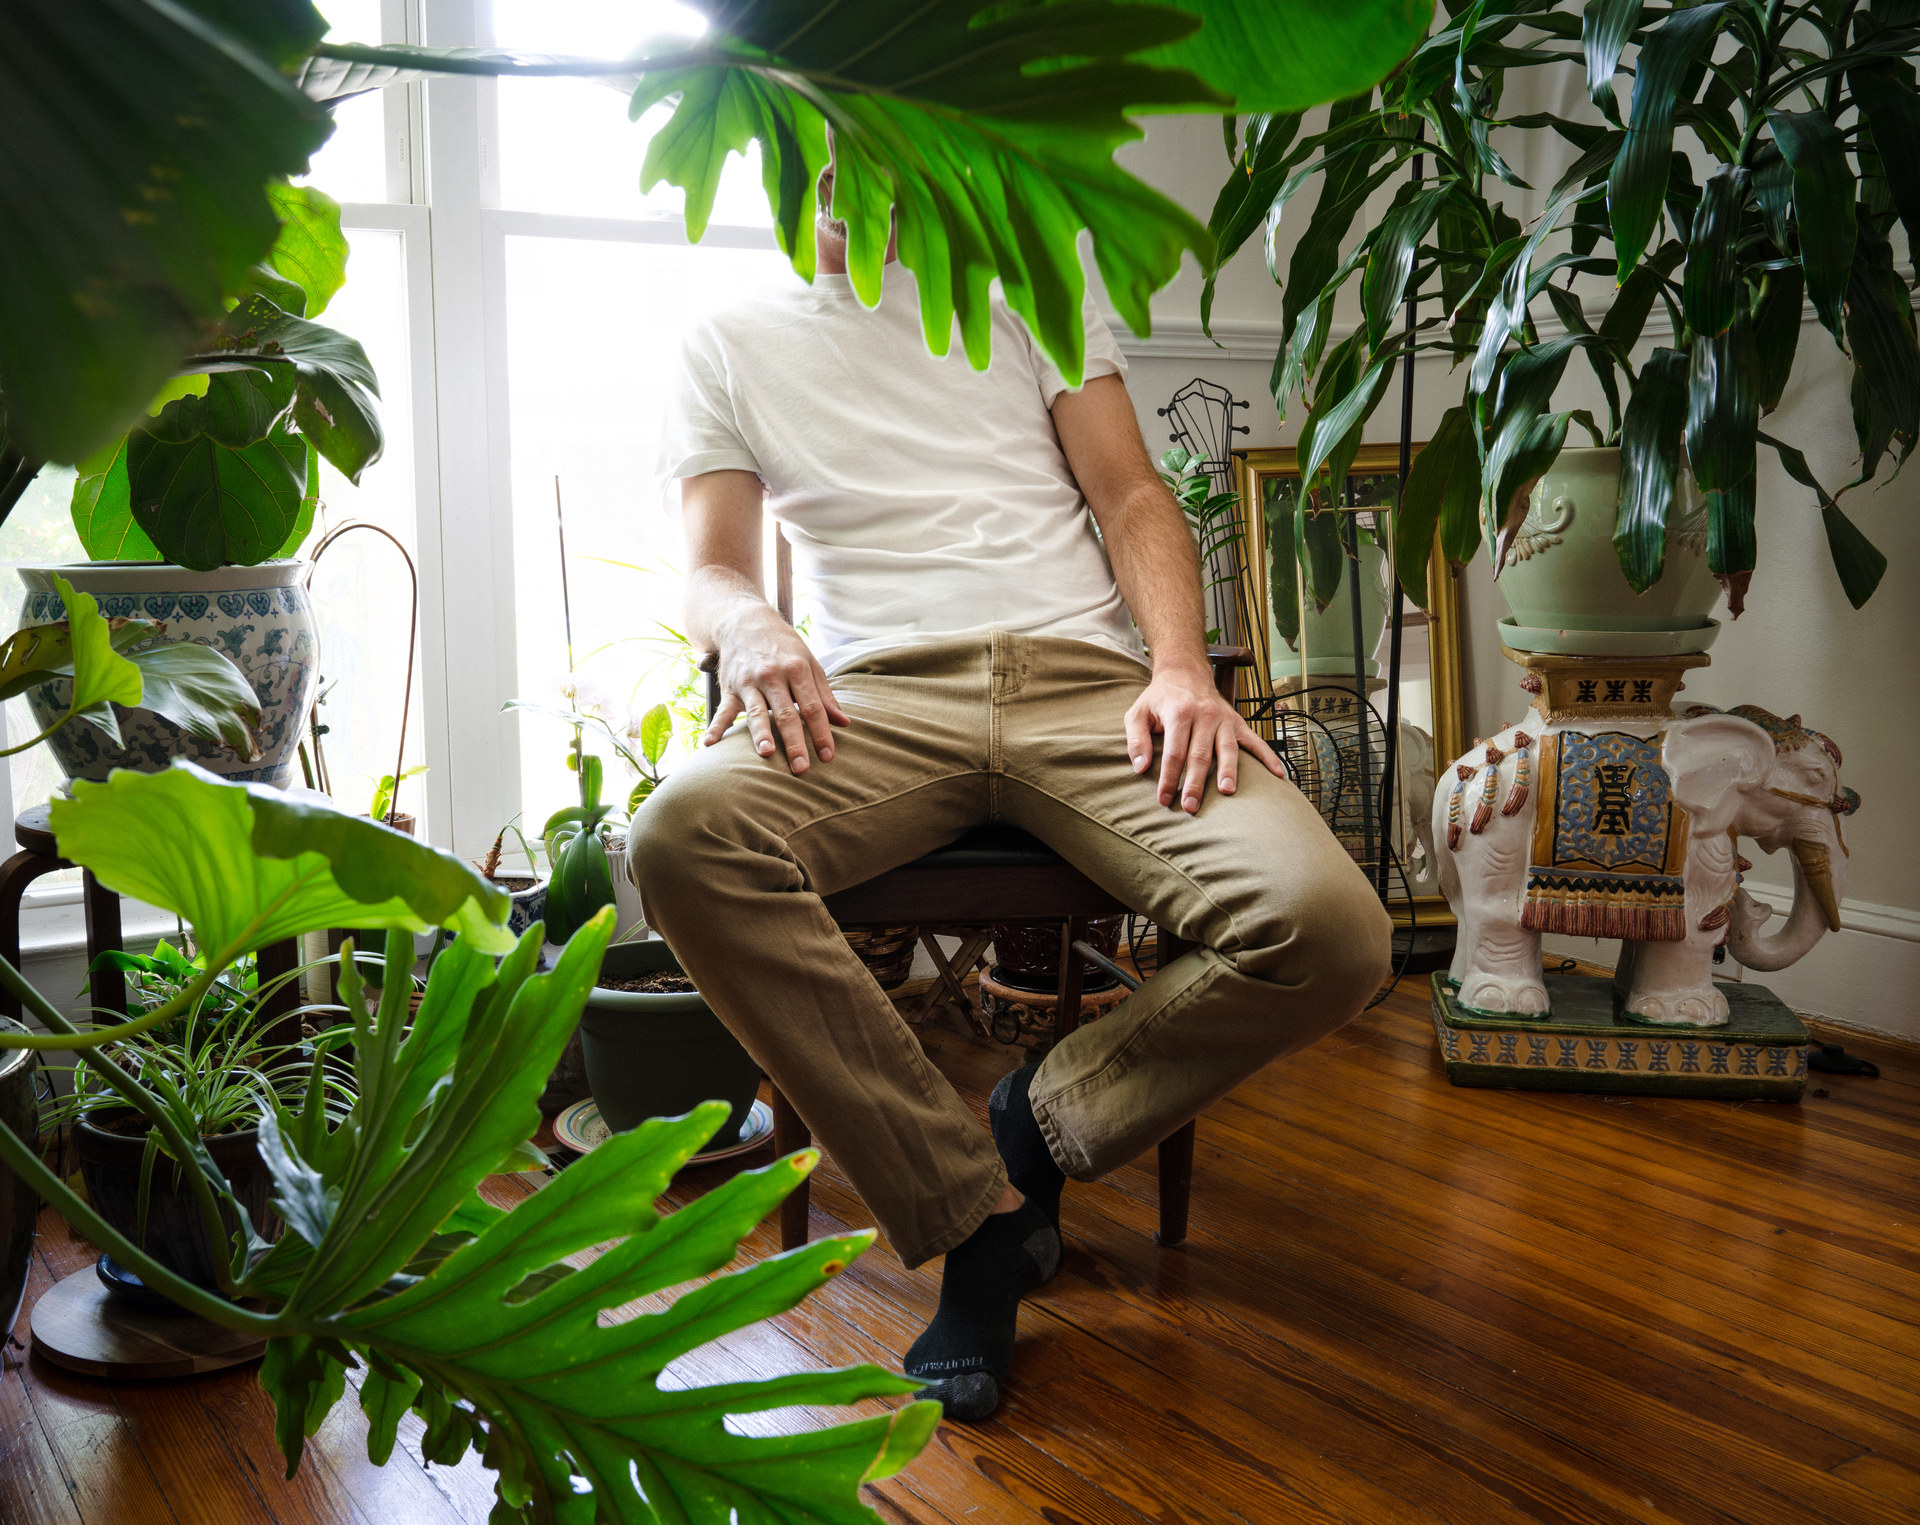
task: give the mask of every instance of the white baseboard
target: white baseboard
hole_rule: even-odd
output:
[[[1803,960],[1787,969],[1766,973],[1744,970],[1730,960],[1719,968],[1719,977],[1764,985],[1798,1012],[1867,1032],[1920,1042],[1920,910],[1849,900],[1841,905],[1842,931],[1825,936]],[[1542,940],[1545,953],[1611,966],[1618,960],[1618,942],[1547,934]],[[1791,888],[1748,882],[1748,891],[1784,915],[1791,905]]]

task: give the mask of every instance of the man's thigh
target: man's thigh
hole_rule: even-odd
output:
[[[1262,978],[1290,932],[1335,914],[1374,915],[1378,907],[1364,876],[1294,784],[1272,774],[1253,754],[1241,753],[1237,793],[1223,796],[1211,780],[1197,815],[1158,804],[1159,738],[1153,768],[1137,774],[1126,756],[1124,715],[1146,685],[1146,671],[1123,658],[1036,651],[1022,700],[1004,719],[1006,778],[1000,790],[1000,815],[1041,837],[1110,893],[1181,936],[1230,955],[1249,974]],[[1044,649],[1066,643],[1035,642]]]
[[[634,857],[646,854],[743,848],[791,863],[801,885],[824,894],[855,884],[944,844],[987,815],[984,714],[986,669],[957,653],[943,662],[936,653],[906,671],[853,671],[834,678],[835,692],[854,724],[834,732],[834,755],[795,775],[782,754],[760,756],[743,723],[676,769],[643,806],[635,822],[645,840],[635,840]]]

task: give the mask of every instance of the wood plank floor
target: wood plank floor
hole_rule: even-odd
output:
[[[883,1519],[920,1525],[1174,1525],[1178,1522],[1507,1525],[1519,1522],[1890,1525],[1920,1518],[1920,1054],[1848,1040],[1883,1067],[1881,1079],[1820,1076],[1804,1104],[1678,1102],[1454,1090],[1441,1074],[1417,979],[1342,1033],[1251,1081],[1200,1121],[1191,1242],[1175,1251],[1156,1247],[1150,1161],[1067,1193],[1065,1270],[1024,1312],[1014,1387],[1000,1415],[977,1429],[947,1425],[907,1473],[867,1491]],[[473,1457],[454,1469],[420,1463],[415,1424],[387,1468],[369,1466],[357,1406],[338,1407],[289,1483],[272,1444],[270,1406],[246,1369],[188,1382],[103,1384],[12,1352],[0,1377],[0,1525],[284,1522],[288,1525],[482,1525],[492,1502],[488,1476]],[[905,1273],[881,1246],[795,1312],[686,1357],[671,1374],[698,1382],[899,1356],[933,1310],[936,1270]],[[927,1045],[976,1110],[1015,1056],[936,1030]],[[94,1255],[46,1213],[28,1300]],[[829,1160],[815,1178],[815,1234],[869,1222]],[[757,1416],[755,1426],[809,1425],[825,1415]],[[754,1257],[775,1248],[770,1224],[744,1247]],[[500,1201],[524,1192],[520,1177],[496,1179]],[[680,1200],[713,1181],[682,1180]]]

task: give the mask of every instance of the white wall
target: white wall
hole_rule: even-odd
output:
[[[1862,810],[1844,824],[1851,852],[1842,934],[1830,937],[1798,966],[1763,978],[1797,1008],[1854,1025],[1920,1039],[1920,801],[1914,788],[1920,753],[1920,468],[1846,496],[1845,510],[1890,560],[1875,597],[1860,612],[1851,609],[1832,570],[1816,505],[1761,449],[1758,521],[1759,561],[1743,617],[1722,630],[1710,666],[1689,679],[1687,698],[1726,707],[1749,702],[1804,719],[1837,740],[1845,755],[1844,780],[1862,795]],[[1280,424],[1267,391],[1281,302],[1255,241],[1224,272],[1214,306],[1214,327],[1230,346],[1218,350],[1198,333],[1199,274],[1192,264],[1153,303],[1155,335],[1141,341],[1112,320],[1132,358],[1131,388],[1149,445],[1159,450],[1167,429],[1154,413],[1178,385],[1200,374],[1254,403],[1245,414],[1251,446],[1293,443],[1302,411]],[[1801,447],[1830,489],[1851,477],[1857,458],[1847,393],[1848,364],[1808,311],[1791,384],[1765,430]],[[1217,121],[1199,118],[1149,118],[1149,138],[1122,150],[1121,162],[1205,220],[1228,168]],[[1488,734],[1527,703],[1491,629],[1506,609],[1483,558],[1462,573],[1467,718],[1473,734]],[[1425,438],[1461,392],[1461,378],[1436,358],[1417,365],[1414,437]],[[1785,909],[1792,881],[1783,857],[1759,860],[1749,884]],[[1557,403],[1597,407],[1601,400],[1588,370],[1577,358]],[[1391,394],[1369,428],[1369,440],[1396,440],[1398,411]],[[1297,236],[1307,223],[1316,189],[1309,185],[1289,208],[1282,228]],[[1564,952],[1610,961],[1611,948],[1584,940],[1554,939]],[[1550,183],[1557,166],[1518,161],[1535,186]],[[1596,322],[1601,308],[1589,297],[1588,317]]]

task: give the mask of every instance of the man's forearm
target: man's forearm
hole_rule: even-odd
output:
[[[1208,660],[1200,565],[1192,533],[1180,508],[1161,484],[1141,485],[1128,498],[1105,538],[1117,583],[1148,646],[1156,672],[1183,667],[1206,669]]]
[[[769,615],[779,617],[753,578],[734,568],[715,564],[697,567],[687,579],[684,595],[686,634],[696,649],[717,651],[735,643],[742,621],[758,621]]]

